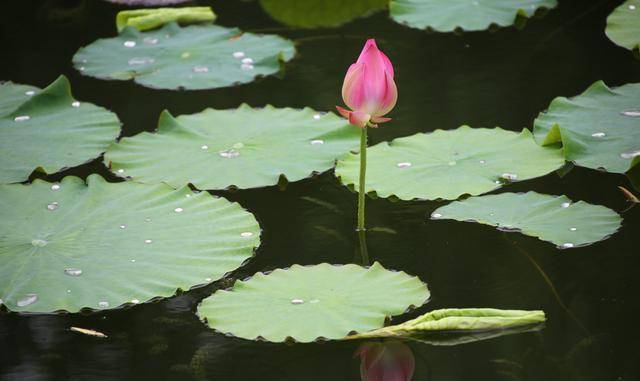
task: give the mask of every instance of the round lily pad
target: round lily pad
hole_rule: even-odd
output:
[[[518,16],[525,17],[530,17],[540,8],[554,8],[557,4],[556,0],[434,0],[391,0],[390,5],[390,12],[391,18],[398,22],[414,28],[423,29],[431,29],[441,32],[450,32],[459,28],[468,31],[477,31],[487,29],[492,25],[509,26],[515,23]]]
[[[169,89],[186,89],[190,90],[220,88],[253,81],[256,77],[270,75],[279,71],[281,62],[290,60],[295,52],[293,43],[279,36],[244,33],[234,28],[227,28],[215,25],[193,25],[181,28],[174,21],[156,30],[141,32],[132,27],[127,27],[117,37],[98,40],[78,51],[73,58],[74,65],[82,74],[102,79],[119,80],[133,80],[138,84],[152,88]]]
[[[187,187],[175,190],[165,185],[147,185],[131,182],[109,183],[96,174],[87,178],[87,184],[77,177],[65,177],[60,184],[37,180],[31,185],[0,185],[0,232],[0,298],[9,310],[30,312],[77,311],[84,309],[105,309],[148,301],[155,298],[172,296],[178,288],[184,290],[219,279],[251,257],[259,244],[260,228],[254,217],[239,205],[205,193],[194,193]]]
[[[383,327],[386,318],[403,313],[410,307],[425,304],[430,295],[426,285],[416,277],[409,276],[403,272],[388,271],[376,262],[369,269],[351,264],[338,266],[325,263],[313,266],[294,265],[288,269],[278,269],[268,274],[258,273],[246,281],[237,281],[231,290],[220,290],[202,302],[198,309],[199,316],[205,319],[211,328],[243,338],[252,340],[261,338],[273,342],[280,342],[290,339],[300,342],[309,342],[319,339],[341,339],[353,332],[363,332]]]
[[[622,219],[617,213],[610,209],[599,205],[594,205],[581,201],[574,203],[565,196],[556,196],[541,194],[534,192],[525,193],[507,193],[470,198],[464,201],[454,202],[438,209],[431,214],[431,219],[452,219],[460,221],[470,221],[495,226],[504,231],[515,231],[553,243],[563,250],[587,245],[606,239],[612,235],[620,228]]]
[[[28,179],[30,174],[36,169],[49,173],[54,173],[69,167],[80,165],[97,157],[116,139],[120,131],[120,122],[115,114],[101,107],[75,100],[71,94],[70,85],[66,77],[62,76],[43,90],[34,87],[5,83],[0,86],[0,183],[22,182]]]
[[[562,144],[565,158],[581,166],[623,174],[640,161],[640,84],[629,84],[616,88],[610,89],[601,80],[591,86],[582,94],[571,99],[560,97],[553,100],[546,112],[542,112],[534,122],[534,134],[537,141],[543,145]]]
[[[610,40],[616,44],[630,50],[638,50],[640,47],[640,0],[628,0],[619,6],[611,13],[607,19],[607,25],[605,31]]]
[[[341,0],[260,0],[261,6],[271,17],[280,22],[291,26],[304,28],[335,27],[339,26],[351,21],[356,18],[367,15],[376,11],[387,8],[388,0],[351,0],[347,1]]]
[[[224,110],[207,109],[200,113],[173,118],[166,110],[161,116],[157,133],[142,133],[133,137],[121,139],[120,143],[112,145],[105,155],[105,162],[118,176],[128,176],[143,183],[155,183],[164,182],[178,188],[191,182],[197,189],[223,189],[233,186],[243,189],[277,184],[280,176],[284,176],[290,181],[302,180],[315,172],[321,172],[331,169],[337,159],[358,146],[359,131],[343,119],[331,113],[323,114],[307,108],[300,110],[268,106],[260,109],[242,105],[238,109]]]
[[[383,142],[368,149],[366,185],[367,193],[374,192],[381,197],[395,196],[402,200],[423,199],[455,199],[464,194],[478,195],[498,188],[510,182],[542,176],[561,167],[565,163],[560,150],[538,146],[533,139],[531,133],[525,129],[520,134],[498,128],[491,129],[463,127],[453,130],[438,130],[428,134],[420,133],[412,136],[396,139],[389,143]],[[352,154],[345,159],[338,162],[336,174],[344,185],[358,184],[359,176],[359,155]]]

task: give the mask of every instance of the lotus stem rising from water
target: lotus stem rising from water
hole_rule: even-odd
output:
[[[365,227],[365,217],[364,213],[365,199],[366,154],[367,138],[367,127],[377,127],[379,123],[387,122],[391,119],[383,116],[392,110],[397,100],[397,88],[394,81],[394,69],[388,57],[378,49],[374,39],[368,39],[357,61],[349,67],[344,80],[342,90],[342,97],[344,102],[351,110],[336,106],[339,113],[349,120],[350,124],[361,127],[360,158],[359,193],[358,206],[358,230],[362,231]]]

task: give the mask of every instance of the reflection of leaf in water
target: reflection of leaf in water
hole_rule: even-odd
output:
[[[544,328],[544,324],[536,324],[491,331],[477,332],[470,332],[432,333],[406,337],[409,339],[431,345],[438,346],[452,346],[487,340],[504,336],[523,333],[538,332]]]
[[[397,234],[397,231],[391,228],[385,227],[373,227],[366,230],[373,232],[378,232],[390,234]]]
[[[329,228],[324,226],[317,225],[313,227],[315,229],[328,235],[329,235],[337,240],[338,240],[345,243],[348,242],[347,238],[341,233],[337,230]]]
[[[511,380],[522,380],[547,379],[541,375],[555,375],[554,380],[572,380],[579,381],[602,380],[611,379],[610,375],[622,371],[615,368],[614,353],[612,349],[610,337],[605,334],[599,334],[586,337],[575,344],[566,354],[550,355],[543,345],[528,348],[524,353],[504,358],[490,360],[496,369],[496,373],[506,376]]]
[[[388,0],[303,0],[260,0],[260,4],[267,14],[277,21],[290,26],[305,28],[336,27],[351,21],[356,18],[366,16],[376,11],[383,9],[387,7]]]
[[[104,0],[112,3],[133,6],[157,6],[184,3],[188,2],[193,0]]]
[[[332,211],[333,212],[339,214],[344,214],[343,211],[334,204],[331,203],[317,198],[307,196],[303,196],[299,198],[306,201],[307,201],[325,208]]]

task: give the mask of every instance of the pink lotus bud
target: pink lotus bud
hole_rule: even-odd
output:
[[[393,80],[394,72],[391,62],[385,54],[378,49],[374,39],[368,39],[356,63],[352,64],[347,71],[342,88],[343,101],[352,111],[336,106],[340,114],[349,120],[349,122],[362,128],[368,124],[373,127],[377,127],[376,123],[388,122],[390,118],[382,117],[392,110],[397,100],[397,88]]]
[[[360,357],[361,361],[360,372],[362,381],[408,381],[412,378],[415,366],[415,362],[412,350],[400,341],[387,341],[383,342],[368,343],[361,346],[356,353]]]

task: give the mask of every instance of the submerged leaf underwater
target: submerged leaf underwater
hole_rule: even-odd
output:
[[[189,176],[221,185],[207,193],[232,201],[227,203],[170,183],[181,190],[171,193],[164,184],[151,193],[176,196],[156,218],[188,223],[205,217],[204,203],[233,204],[234,211],[250,221],[235,230],[222,219],[210,224],[230,229],[239,261],[250,257],[252,247],[259,245],[245,265],[223,277],[228,266],[221,267],[213,280],[198,272],[197,288],[179,290],[175,296],[150,301],[131,298],[119,309],[96,296],[94,311],[52,314],[17,313],[0,306],[0,380],[359,380],[363,347],[389,343],[405,358],[402,369],[381,374],[412,376],[412,380],[640,380],[640,332],[634,329],[638,283],[640,211],[632,201],[640,192],[640,165],[623,175],[569,164],[529,176],[504,167],[510,161],[494,153],[502,162],[495,178],[474,178],[489,183],[470,190],[446,177],[416,177],[427,186],[387,184],[408,192],[407,197],[371,193],[367,201],[367,262],[409,274],[428,284],[429,300],[389,322],[396,325],[437,309],[488,307],[509,310],[543,310],[547,323],[535,327],[416,336],[401,342],[346,340],[299,343],[274,343],[246,340],[211,329],[196,312],[201,301],[241,280],[296,266],[363,264],[360,240],[355,231],[357,195],[328,169],[327,158],[318,159],[317,174],[300,158],[307,149],[357,149],[357,131],[348,134],[306,135],[298,147],[277,141],[278,152],[245,166],[239,165],[253,147],[247,142],[230,141],[219,153],[215,141],[182,140],[194,147],[170,171],[189,165]],[[435,3],[428,0],[396,0],[391,3],[392,20],[384,0],[282,0],[283,7],[270,0],[201,0],[186,2],[186,6],[210,6],[216,14],[215,25],[255,34],[277,35],[295,43],[295,54],[287,47],[278,66],[272,54],[267,62],[249,61],[250,51],[231,51],[224,63],[233,64],[239,78],[223,75],[224,85],[216,88],[196,75],[219,77],[211,61],[187,66],[194,91],[160,89],[129,80],[106,80],[83,74],[82,61],[72,61],[77,51],[97,40],[116,37],[115,15],[128,7],[101,0],[5,0],[0,6],[1,80],[35,87],[21,88],[21,96],[31,97],[63,75],[69,79],[74,100],[65,101],[65,115],[93,104],[118,114],[123,138],[146,132],[159,139],[168,120],[158,122],[161,115],[197,121],[204,109],[233,110],[244,104],[265,110],[306,109],[309,122],[329,123],[340,96],[344,73],[370,37],[393,62],[399,97],[388,122],[368,132],[369,147],[409,136],[464,126],[512,131],[533,130],[536,117],[550,130],[549,149],[559,149],[559,143],[609,141],[616,129],[611,124],[589,132],[571,125],[571,140],[557,139],[545,110],[580,95],[600,79],[611,89],[640,82],[640,61],[635,52],[613,43],[605,33],[607,18],[619,5],[626,21],[640,10],[638,0],[559,0],[553,9],[535,11],[536,6],[554,4],[551,0],[523,0],[532,7],[513,20],[516,25],[484,28],[475,8],[500,2],[471,0],[456,13],[472,31],[437,32],[451,27],[451,15],[445,11],[433,31],[402,24],[402,19],[422,25],[430,19],[406,13],[411,3]],[[622,216],[622,222],[586,243],[562,249],[511,227],[462,222],[447,218],[446,200],[424,200],[428,185],[453,199],[468,192],[497,194],[536,192],[605,207]],[[188,279],[190,274],[172,274],[167,257],[186,252],[193,261],[179,271],[197,266],[197,256],[215,248],[216,237],[204,236],[204,226],[166,231],[190,239],[189,245],[162,246],[165,237],[137,236],[135,227],[152,221],[118,221],[119,214],[106,203],[102,213],[90,214],[72,226],[110,230],[96,239],[96,252],[107,252],[114,233],[124,233],[150,252],[162,247],[165,278]],[[94,157],[100,146],[59,172],[34,170],[25,184],[41,184],[46,197],[30,199],[46,217],[62,215],[74,206],[92,204],[61,197],[67,184],[98,175],[112,183],[127,181],[129,167],[108,168],[110,154]],[[48,280],[30,276],[34,267],[47,265],[36,256],[53,249],[48,236],[31,237],[16,227],[13,212],[21,203],[0,199],[0,274],[12,276],[14,284],[48,284]],[[117,266],[138,266],[128,258],[121,264],[97,262],[85,267],[60,265],[59,278],[68,283],[90,278],[92,268],[119,273],[86,290],[117,288],[173,293],[160,278],[126,279],[127,271]],[[214,167],[188,164],[204,153],[222,157],[248,189],[240,189],[210,174]],[[637,131],[611,145],[625,165],[636,163],[640,145]],[[630,96],[615,116],[629,128],[640,128],[640,100]],[[6,260],[12,237],[26,240],[32,261],[24,268]],[[389,158],[389,171],[404,175],[422,167],[414,156]],[[468,161],[431,158],[449,173],[478,174]],[[15,298],[15,308],[35,312],[45,295],[27,293]],[[15,113],[0,121],[0,126],[29,126],[37,121],[37,114]],[[285,162],[296,181],[258,171],[270,163]],[[292,292],[283,311],[322,305]],[[0,148],[16,158],[29,153],[1,134]],[[137,68],[152,63],[149,56],[130,56],[124,62]],[[577,158],[602,149],[588,150],[575,143],[569,152]],[[143,208],[145,201],[162,209],[166,202],[150,196],[134,206]],[[495,144],[478,139],[476,147],[455,154],[464,157],[484,144],[496,150]],[[193,50],[171,59],[198,59]],[[50,231],[64,231],[67,226],[52,221]],[[625,37],[624,26],[616,25],[613,35]],[[158,42],[154,39],[139,40],[147,49]],[[126,40],[117,44],[123,51],[135,45]],[[247,322],[258,322],[261,316],[245,316]],[[262,145],[279,136],[262,136]],[[148,157],[139,155],[136,159],[149,166]],[[597,229],[598,222],[590,219],[589,229]],[[282,110],[283,119],[298,121]],[[52,283],[51,292],[66,287]],[[181,178],[181,171],[163,178]],[[0,279],[0,300],[6,296]],[[240,208],[252,213],[259,226]],[[7,106],[0,102],[1,118]]]

